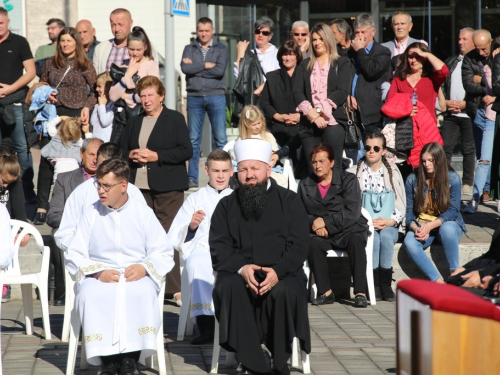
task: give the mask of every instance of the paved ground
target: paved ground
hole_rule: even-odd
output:
[[[395,303],[381,302],[375,306],[364,309],[353,308],[351,300],[324,307],[309,306],[312,342],[312,352],[310,356],[312,374],[348,375],[363,374],[388,374],[395,373],[396,360],[395,323]],[[27,336],[23,333],[24,327],[24,320],[21,300],[2,304],[2,313],[1,328],[2,332],[15,330],[16,334],[2,333],[2,350],[4,374],[40,375],[65,373],[68,344],[60,342],[63,314],[63,307],[50,307],[51,318],[52,340],[44,340],[41,318],[41,310],[38,303],[34,301],[35,319],[34,336]],[[182,342],[176,341],[179,308],[168,302],[164,307],[165,345],[168,374],[187,375],[203,374],[210,370],[212,351],[212,345],[196,346],[189,345],[189,338]],[[225,368],[224,351],[222,351],[219,373],[226,374],[234,374],[235,368]],[[75,374],[94,374],[98,369],[91,367],[84,371],[75,371]],[[142,374],[157,374],[157,371],[141,367]],[[301,373],[300,369],[292,368],[292,372]]]

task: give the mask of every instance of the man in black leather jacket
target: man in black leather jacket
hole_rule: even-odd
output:
[[[462,143],[461,141],[463,160],[463,194],[468,195],[472,195],[472,190],[474,178],[475,160],[475,149],[471,118],[467,115],[466,110],[465,91],[462,81],[462,68],[464,56],[475,48],[472,40],[473,28],[465,28],[460,31],[458,41],[460,53],[447,59],[445,63],[449,69],[450,73],[442,87],[446,102],[446,111],[443,122],[440,129],[448,162],[451,163],[451,157],[460,133],[462,137]]]
[[[484,104],[481,100],[486,93],[485,88],[485,81],[483,73],[483,68],[486,58],[481,56],[477,50],[474,49],[465,55],[462,67],[462,80],[464,88],[466,92],[466,111],[470,118],[474,120],[477,109],[484,109]]]

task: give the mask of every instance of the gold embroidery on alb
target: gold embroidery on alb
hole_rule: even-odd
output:
[[[141,327],[138,329],[139,335],[154,334],[156,333],[156,329],[153,327]]]
[[[81,269],[78,274],[78,280],[79,282],[84,275],[85,274],[93,272],[91,271],[96,271],[101,268],[103,269],[106,267],[102,264],[96,264],[88,267],[81,268]]]
[[[198,303],[196,304],[192,304],[191,307],[191,311],[202,310],[212,310],[212,304],[210,303]]]
[[[87,343],[95,341],[102,341],[102,334],[98,333],[97,334],[93,334],[86,336],[85,335],[84,342]]]
[[[148,261],[147,261],[142,262],[146,265],[149,270],[149,273],[159,280],[161,281],[163,278],[162,276],[157,273],[152,263]]]

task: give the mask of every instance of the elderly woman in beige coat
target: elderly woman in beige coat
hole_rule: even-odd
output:
[[[406,198],[403,179],[397,167],[385,158],[386,148],[386,141],[383,134],[378,132],[366,134],[364,142],[365,155],[356,165],[347,171],[357,175],[362,193],[370,191],[376,194],[386,190],[394,192],[394,211],[387,217],[372,217],[375,231],[373,249],[373,266],[376,300],[394,301],[395,297],[391,287],[392,275],[392,261],[394,246],[399,237],[399,233],[404,234],[404,229],[406,206]]]

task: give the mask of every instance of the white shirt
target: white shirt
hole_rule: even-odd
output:
[[[462,72],[463,56],[459,55],[459,60],[455,68],[451,74],[450,83],[450,100],[454,100],[463,101],[465,98],[466,93],[463,86],[462,77]],[[454,113],[451,115],[458,117],[468,117],[467,113]]]
[[[210,224],[212,215],[217,205],[222,198],[229,195],[234,191],[229,187],[220,192],[208,185],[194,193],[189,195],[176,215],[173,221],[168,234],[175,250],[179,252],[185,260],[193,250],[199,246],[204,247],[209,251],[208,237],[209,237]],[[199,210],[203,210],[206,215],[196,231],[195,235],[190,241],[186,242],[185,241],[193,214]]]
[[[11,265],[12,263],[14,252],[14,239],[12,235],[12,231],[10,223],[10,216],[5,205],[0,203],[0,265],[0,269],[4,269]]]
[[[142,264],[159,290],[164,277],[174,267],[173,254],[173,248],[167,235],[154,213],[145,203],[129,198],[121,208],[114,209],[104,205],[99,201],[86,208],[79,222],[74,236],[65,255],[65,261],[68,271],[75,276],[79,284],[88,276],[104,270],[114,269],[119,271],[123,274],[126,268],[133,264]]]
[[[257,52],[257,56],[263,70],[266,75],[267,73],[281,68],[277,59],[277,55],[278,49],[274,45],[270,44],[270,46],[265,52],[261,52],[260,50],[256,48],[250,51],[254,53]],[[234,62],[234,77],[238,79],[239,69],[236,62]]]
[[[53,236],[58,247],[64,251],[66,251],[72,239],[82,215],[84,213],[85,209],[100,199],[96,188],[94,185],[96,178],[95,176],[80,184],[70,195],[65,204],[59,228]],[[143,195],[141,192],[135,185],[128,183],[127,193],[129,194],[129,198],[146,203]]]
[[[99,138],[104,142],[109,142],[111,136],[112,130],[112,126],[114,118],[115,107],[113,102],[109,101],[106,105],[102,104],[96,104],[93,111],[90,119],[90,123],[93,127],[93,137]]]

